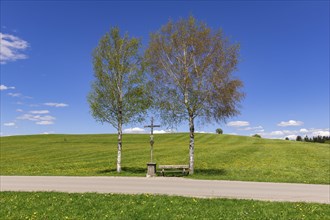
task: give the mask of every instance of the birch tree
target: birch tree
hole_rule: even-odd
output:
[[[149,45],[145,55],[146,60],[149,66],[149,71],[152,76],[152,80],[155,85],[153,90],[155,99],[156,106],[159,110],[163,123],[172,124],[177,124],[186,119],[189,123],[190,138],[189,145],[189,157],[190,173],[194,174],[194,124],[197,117],[204,122],[219,122],[223,121],[227,118],[238,114],[239,101],[245,96],[240,90],[243,85],[241,81],[234,77],[232,73],[236,70],[238,62],[239,48],[239,44],[231,44],[221,30],[213,31],[204,23],[196,21],[191,15],[188,19],[182,19],[176,22],[170,21],[159,30],[151,35]]]
[[[136,38],[129,38],[128,33],[121,37],[119,28],[113,28],[101,38],[98,45],[95,49],[93,55],[93,64],[95,80],[92,85],[92,88],[88,96],[88,100],[93,117],[98,121],[111,124],[118,132],[118,142],[117,146],[118,150],[117,159],[117,172],[121,172],[122,144],[122,125],[128,123],[138,121],[142,121],[147,110],[150,105],[150,100],[147,93],[147,87],[145,83],[144,69],[142,63],[142,59],[139,54],[140,40]]]

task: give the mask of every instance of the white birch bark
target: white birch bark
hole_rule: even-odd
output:
[[[122,108],[122,89],[121,87],[122,83],[122,79],[120,79],[119,93],[119,103],[118,120],[118,144],[117,166],[117,172],[120,173],[121,171],[121,162],[122,144],[122,125],[123,121]]]
[[[118,150],[117,157],[117,172],[120,173],[121,171],[121,161],[122,145],[122,126],[121,122],[118,122],[118,148],[117,152]]]
[[[194,119],[192,115],[189,115],[189,119],[190,135],[189,152],[189,162],[190,172],[188,173],[193,174],[194,174]]]

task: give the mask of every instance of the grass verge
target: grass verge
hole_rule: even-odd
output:
[[[301,203],[275,202],[267,202],[248,200],[216,199],[203,199],[168,196],[142,195],[97,194],[93,193],[75,194],[48,192],[38,192],[34,193],[22,192],[0,192],[0,219],[106,219],[264,219],[330,219],[330,206],[325,204]]]

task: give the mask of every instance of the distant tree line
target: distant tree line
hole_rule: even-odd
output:
[[[311,137],[305,136],[304,140],[301,136],[297,136],[296,139],[296,141],[303,141],[307,142],[320,143],[329,143],[330,141],[330,136],[315,136]]]

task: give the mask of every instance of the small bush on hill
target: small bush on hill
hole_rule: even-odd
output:
[[[223,134],[223,130],[221,128],[217,128],[216,131],[217,134]]]

